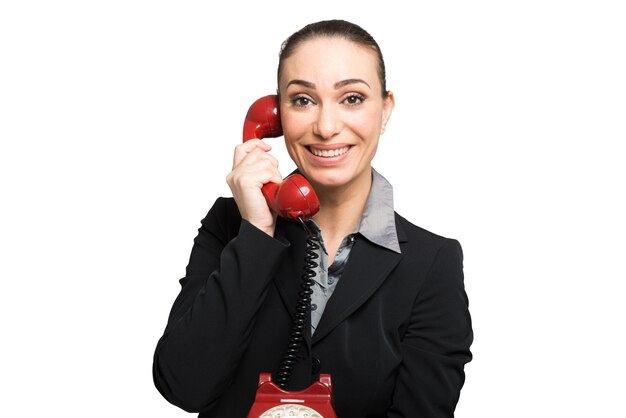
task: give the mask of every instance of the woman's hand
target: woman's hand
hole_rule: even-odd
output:
[[[232,171],[227,175],[226,179],[243,218],[272,237],[275,229],[276,215],[269,208],[261,191],[262,186],[269,182],[280,184],[282,180],[278,167],[278,161],[268,153],[272,146],[259,139],[251,139],[239,145],[235,148]]]

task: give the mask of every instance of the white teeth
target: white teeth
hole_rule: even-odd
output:
[[[347,145],[346,147],[330,150],[322,150],[311,147],[310,148],[311,152],[315,155],[319,157],[333,157],[341,155],[345,153],[350,149]]]

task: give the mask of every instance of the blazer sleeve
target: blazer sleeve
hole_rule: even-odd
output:
[[[265,298],[268,287],[280,261],[286,252],[288,244],[269,236],[246,221],[240,219],[237,210],[229,210],[228,205],[235,206],[231,200],[219,198],[204,220],[194,243],[185,277],[180,280],[182,288],[172,307],[166,328],[156,347],[153,362],[153,377],[155,385],[161,394],[170,402],[189,412],[200,412],[210,409],[226,388],[248,343],[255,321],[255,314]],[[239,229],[235,237],[230,236],[228,224],[239,223]]]
[[[401,344],[402,362],[397,380],[393,398],[393,404],[388,413],[388,417],[452,418],[454,413],[465,378],[464,365],[472,359],[470,348],[473,338],[472,328],[467,296],[464,288],[463,265],[463,256],[461,246],[456,240],[446,239],[436,255],[422,287],[414,303],[410,322]]]

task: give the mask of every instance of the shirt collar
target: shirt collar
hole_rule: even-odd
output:
[[[360,223],[356,231],[372,242],[397,253],[401,253],[395,222],[395,213],[393,203],[393,189],[391,184],[380,174],[376,170],[372,168],[372,184]]]
[[[400,254],[401,252],[395,221],[395,213],[393,203],[393,189],[390,183],[372,167],[372,183],[360,222],[353,234],[359,233],[373,243]],[[313,219],[309,219],[307,223],[316,233],[320,234],[320,230],[317,224]],[[344,245],[348,235],[341,244]]]

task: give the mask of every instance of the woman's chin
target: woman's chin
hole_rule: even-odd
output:
[[[352,174],[336,170],[322,170],[321,172],[317,170],[312,170],[305,175],[315,189],[324,190],[341,189],[355,182],[355,178]]]

